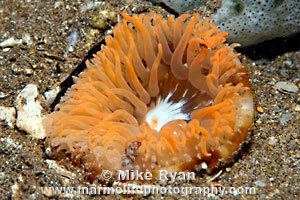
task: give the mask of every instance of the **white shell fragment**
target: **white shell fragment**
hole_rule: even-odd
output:
[[[27,33],[25,33],[22,37],[22,42],[28,45],[32,45],[33,43],[33,42],[30,35]]]
[[[16,120],[15,118],[16,112],[15,108],[11,107],[6,107],[0,106],[0,121],[5,121],[6,124],[11,128],[13,128]]]
[[[42,116],[41,114],[42,108],[39,101],[35,99],[38,95],[37,85],[29,84],[21,91],[17,97],[15,104],[16,104],[17,114],[17,127],[25,131],[35,138],[41,139],[45,138],[45,132],[42,125]]]
[[[279,91],[283,93],[296,93],[298,91],[298,87],[294,84],[289,82],[281,81],[280,81],[275,84],[275,88]]]
[[[296,105],[295,110],[295,111],[300,112],[300,105]]]
[[[5,93],[0,91],[0,99],[6,98],[8,95]]]
[[[45,162],[46,162],[49,168],[55,171],[59,174],[63,176],[67,177],[71,179],[71,178],[75,178],[76,176],[75,174],[63,168],[56,163],[56,161],[47,159]]]
[[[60,88],[58,85],[57,87],[46,92],[44,94],[46,100],[45,101],[45,105],[48,107],[52,104],[60,90]]]
[[[12,47],[17,45],[22,44],[22,39],[18,39],[11,38],[7,39],[3,41],[0,43],[0,47],[4,48],[7,47]]]

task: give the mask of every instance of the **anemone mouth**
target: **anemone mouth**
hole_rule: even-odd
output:
[[[227,34],[217,29],[214,24],[206,20],[200,21],[198,15],[190,16],[186,14],[182,15],[176,19],[171,15],[166,21],[162,16],[154,14],[140,15],[131,17],[123,13],[124,20],[115,27],[113,32],[114,36],[106,36],[106,46],[102,46],[101,51],[95,54],[93,60],[86,63],[88,69],[81,73],[76,83],[67,93],[58,110],[50,114],[44,122],[49,143],[59,151],[64,150],[75,158],[80,157],[83,161],[86,169],[98,173],[104,169],[113,170],[124,169],[156,170],[162,168],[171,168],[177,170],[191,168],[201,161],[207,162],[210,168],[215,167],[220,159],[229,160],[232,154],[238,150],[241,143],[245,138],[253,119],[253,102],[248,80],[243,67],[230,46],[223,44]]]
[[[159,85],[161,92],[154,97],[148,107],[148,111],[144,118],[144,119],[152,129],[154,129],[159,132],[162,128],[170,122],[177,120],[182,120],[188,123],[191,119],[191,115],[192,111],[205,107],[212,104],[213,99],[204,91],[199,90],[192,85],[189,80],[179,80],[174,77],[170,71],[167,76],[162,79]]]

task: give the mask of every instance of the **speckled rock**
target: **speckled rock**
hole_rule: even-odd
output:
[[[300,15],[298,14],[300,11],[300,0],[222,0],[150,0],[157,5],[162,5],[162,4],[178,13],[184,13],[184,12],[202,7],[211,3],[219,5],[221,3],[221,8],[216,7],[217,11],[212,19],[218,26],[221,29],[229,33],[228,41],[231,42],[239,43],[243,46],[247,46],[255,44],[278,37],[285,36],[300,32]],[[206,9],[200,11],[206,12]]]
[[[226,31],[230,34],[229,39],[230,42],[236,42],[246,46],[258,43],[262,41],[269,40],[274,38],[293,34],[294,33],[300,32],[300,0],[285,0],[281,1],[277,0],[222,0],[222,7],[217,12],[213,19],[217,23],[219,28]]]

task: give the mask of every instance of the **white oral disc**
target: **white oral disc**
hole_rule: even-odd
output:
[[[187,113],[183,113],[181,108],[185,105],[186,101],[182,100],[178,102],[169,102],[170,97],[174,94],[173,93],[169,93],[167,97],[164,99],[158,98],[157,105],[146,114],[146,120],[150,127],[158,131],[166,124],[171,121],[176,120],[189,120],[189,114]]]

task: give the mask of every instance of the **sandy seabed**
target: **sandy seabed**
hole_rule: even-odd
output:
[[[88,7],[88,1],[81,0],[67,3],[60,1],[31,2],[27,1],[11,1],[5,0],[0,2],[0,42],[10,37],[19,38],[27,38],[27,42],[13,47],[0,49],[0,90],[4,95],[0,99],[0,106],[12,107],[19,92],[27,85],[32,83],[37,85],[40,94],[39,99],[43,102],[42,95],[47,91],[56,87],[71,73],[87,54],[90,49],[99,42],[114,24],[114,20],[109,21],[104,26],[93,23],[93,18],[101,9],[118,14],[121,9],[126,9],[128,13],[157,12],[164,14],[168,14],[166,10],[157,6],[152,6],[148,1],[124,1],[97,5],[93,10]],[[299,87],[300,79],[300,52],[298,46],[298,51],[293,50],[269,57],[252,58],[242,53],[241,59],[249,74],[254,92],[257,110],[253,127],[249,132],[249,137],[238,157],[232,164],[224,168],[217,170],[214,174],[196,173],[196,179],[187,183],[175,182],[170,185],[182,187],[209,187],[213,184],[218,184],[224,188],[235,187],[255,187],[255,194],[213,195],[205,198],[216,199],[222,199],[226,197],[241,199],[297,199],[300,184],[299,167],[300,154],[299,149],[299,138],[300,122],[299,107],[300,101],[298,92],[293,93],[281,92],[275,88],[276,83],[282,81],[292,83]],[[26,133],[16,128],[9,128],[3,121],[0,125],[0,196],[4,199],[32,199],[67,198],[68,196],[42,192],[41,187],[48,186],[72,186],[89,185],[81,168],[70,165],[68,161],[53,161],[69,171],[63,172],[58,170],[49,163],[53,158],[49,157],[43,140],[33,139]],[[69,50],[70,35],[75,32],[78,36],[75,44]],[[72,196],[77,199],[99,199],[97,195],[91,196],[86,195],[82,196]],[[124,195],[116,198],[142,198],[142,195]],[[157,194],[146,196],[151,199],[156,199],[161,196]],[[101,197],[105,199],[115,198],[117,196],[106,195]],[[166,196],[166,198],[187,198],[179,195],[174,196]],[[193,193],[191,197],[202,198],[204,197]],[[45,112],[49,112],[49,107],[43,105]],[[212,183],[207,180],[214,178]]]

